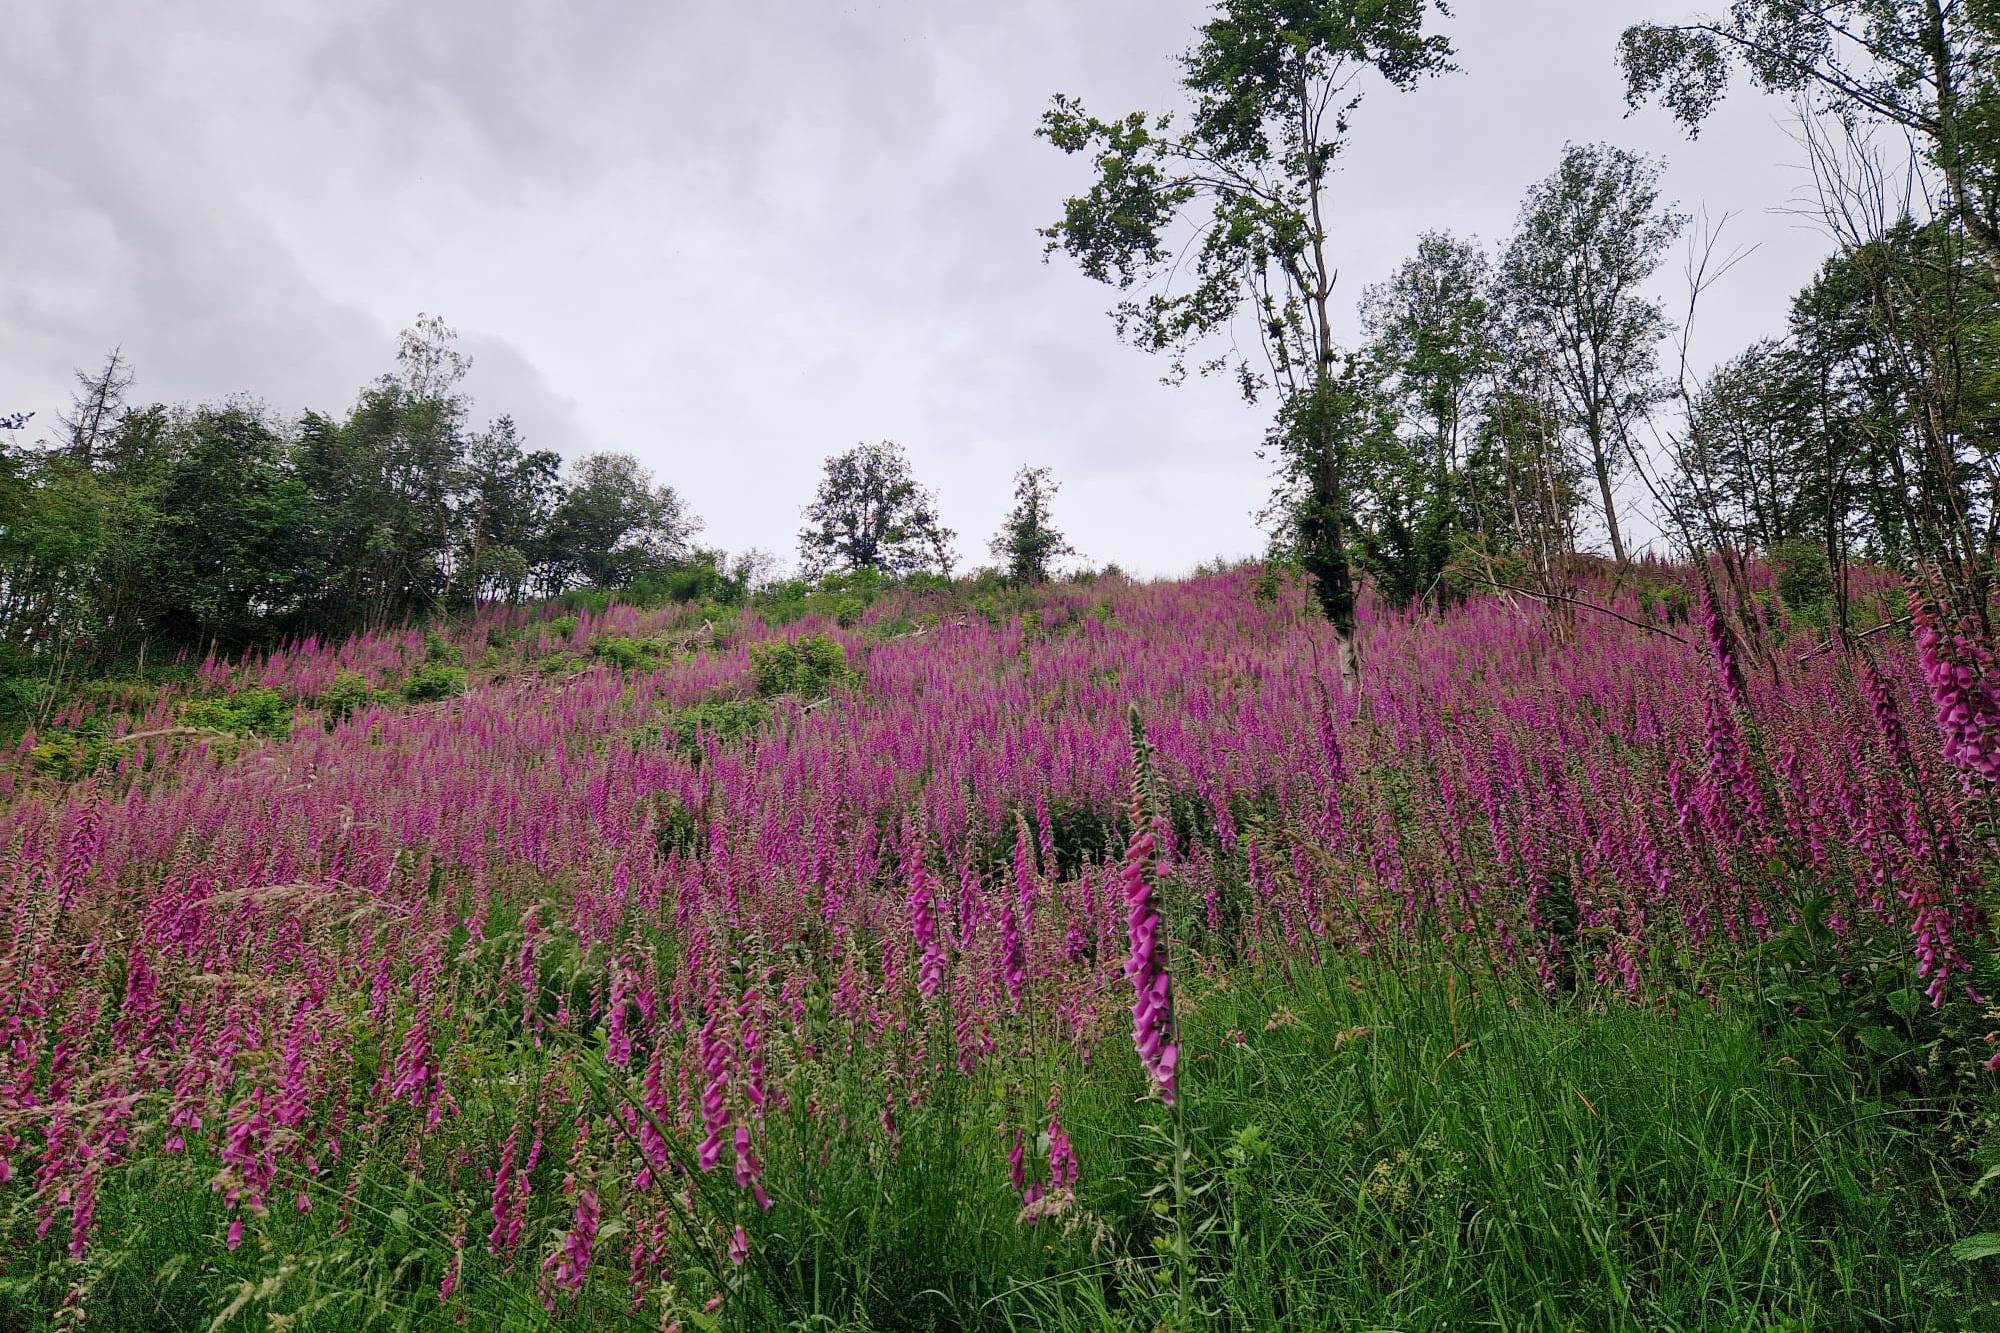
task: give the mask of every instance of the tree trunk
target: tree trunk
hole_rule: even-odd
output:
[[[1314,581],[1316,598],[1335,635],[1337,665],[1343,689],[1360,690],[1360,666],[1355,617],[1356,597],[1352,571],[1345,554],[1341,481],[1336,456],[1337,442],[1323,439],[1319,444],[1319,455],[1313,478],[1301,564]]]
[[[1593,463],[1600,490],[1603,513],[1615,562],[1621,570],[1627,563],[1627,555],[1616,515],[1611,478],[1610,465],[1601,440],[1594,432],[1592,440]]]

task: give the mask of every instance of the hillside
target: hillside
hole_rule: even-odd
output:
[[[198,666],[183,686],[98,690],[20,741],[0,775],[0,1218],[15,1258],[0,1277],[0,1326],[52,1328],[74,1307],[110,1327],[583,1327],[1116,1328],[1213,1311],[1226,1327],[1974,1327],[1997,1315],[2000,1290],[1948,1247],[1995,1224],[1978,1181],[1993,1127],[1979,1079],[1993,1019],[1978,989],[1993,866],[1993,795],[1949,762],[1920,653],[1900,630],[1870,638],[1876,676],[1791,622],[1760,572],[1767,658],[1705,620],[1694,570],[1652,563],[1585,591],[1619,615],[1483,596],[1438,616],[1361,609],[1365,694],[1342,692],[1303,591],[1248,566],[1180,582],[869,586],[761,608],[531,608]],[[1901,616],[1901,585],[1864,574],[1857,622]]]

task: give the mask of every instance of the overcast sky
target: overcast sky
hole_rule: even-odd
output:
[[[1261,548],[1254,518],[1268,480],[1253,452],[1266,418],[1221,381],[1162,387],[1160,361],[1118,343],[1105,312],[1110,292],[1042,254],[1037,235],[1088,170],[1031,136],[1051,93],[1074,93],[1102,115],[1174,105],[1177,55],[1208,8],[1197,0],[915,0],[870,4],[584,0],[183,0],[13,0],[0,117],[0,410],[36,410],[44,427],[65,404],[70,373],[121,344],[139,374],[134,399],[183,403],[249,392],[280,412],[344,409],[364,382],[392,366],[396,332],[422,310],[444,315],[474,358],[475,417],[512,413],[532,445],[632,451],[705,517],[707,542],[794,557],[799,517],[827,453],[885,437],[907,445],[969,558],[982,561],[1018,465],[1048,464],[1063,484],[1056,515],[1086,556],[1154,574]],[[1709,360],[1782,326],[1787,301],[1829,247],[1790,210],[1805,184],[1785,105],[1738,92],[1693,144],[1656,110],[1625,118],[1613,43],[1628,21],[1685,16],[1698,0],[1459,0],[1447,31],[1463,70],[1406,93],[1376,92],[1361,109],[1335,190],[1343,306],[1403,259],[1424,227],[1502,239],[1526,187],[1553,168],[1565,140],[1603,140],[1669,157],[1666,194],[1690,211],[1736,212],[1725,241],[1759,247],[1703,304],[1695,349]],[[1678,258],[1660,288],[1677,293]]]

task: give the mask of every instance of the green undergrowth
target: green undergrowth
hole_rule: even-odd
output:
[[[845,646],[823,634],[809,634],[792,641],[774,641],[752,644],[749,650],[752,675],[758,695],[766,697],[793,695],[808,698],[823,697],[836,687],[856,683],[859,675],[848,664]]]
[[[2000,1257],[1954,1258],[1954,1243],[2000,1229],[2000,1216],[1947,1127],[1895,1094],[1889,1064],[1818,1015],[1741,990],[1644,1006],[1542,991],[1431,948],[1315,966],[1246,965],[1204,979],[1181,960],[1181,1130],[1190,1152],[1179,1231],[1190,1238],[1191,1329],[1968,1330],[2000,1327]],[[880,1048],[802,1066],[759,1138],[775,1209],[749,1212],[720,1170],[692,1196],[711,1233],[740,1218],[754,1231],[753,1262],[735,1274],[708,1248],[676,1242],[673,1278],[628,1314],[621,1250],[606,1258],[579,1299],[544,1308],[535,1272],[565,1220],[560,1161],[540,1168],[524,1249],[504,1266],[484,1252],[486,1178],[525,1086],[543,1078],[551,1051],[519,1041],[518,1014],[496,1014],[453,1053],[483,1071],[482,1089],[436,1128],[377,1150],[362,1138],[300,1212],[284,1187],[238,1249],[226,1250],[213,1161],[158,1157],[106,1178],[90,1272],[90,1327],[103,1329],[624,1328],[860,1330],[1133,1330],[1178,1329],[1161,1249],[1177,1221],[1162,1184],[1169,1112],[1147,1096],[1110,995],[1106,1036],[1086,1062],[1045,1041],[965,1077],[948,1068],[916,1079],[884,1129]],[[79,1275],[61,1257],[62,1227],[34,1242],[30,1218],[12,1218],[8,1234],[26,1241],[0,1272],[0,1330],[52,1330],[60,1292]],[[1031,1171],[1052,1087],[1082,1170],[1077,1190],[1024,1215],[1004,1156],[1014,1128],[1026,1126]],[[625,1104],[633,1078],[604,1063],[601,1033],[583,1035],[592,1052],[568,1095],[600,1111]],[[544,976],[580,1005],[602,979],[599,953],[578,951]],[[806,998],[814,1039],[841,1048],[840,1023],[820,990]],[[456,1293],[436,1299],[456,1231],[464,1248]],[[926,1040],[948,1050],[949,1014],[937,1012]],[[720,1282],[729,1293],[712,1315],[699,1308]]]

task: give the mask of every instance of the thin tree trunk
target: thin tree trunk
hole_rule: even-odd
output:
[[[1594,470],[1600,487],[1603,513],[1616,565],[1621,569],[1629,562],[1616,515],[1609,462],[1600,440],[1593,434],[1592,445]]]

